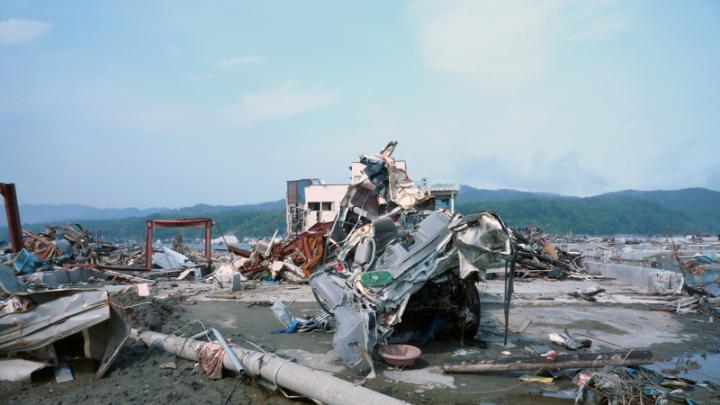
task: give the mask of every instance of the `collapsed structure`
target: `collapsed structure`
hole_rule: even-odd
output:
[[[431,337],[438,330],[450,328],[473,337],[479,325],[480,305],[476,282],[483,278],[485,269],[496,259],[507,260],[512,257],[513,247],[509,230],[497,215],[486,211],[464,217],[444,209],[435,209],[433,196],[419,188],[404,169],[398,167],[391,156],[398,142],[390,142],[380,153],[361,155],[360,162],[364,164],[364,178],[349,187],[328,237],[328,245],[336,254],[311,279],[310,284],[321,306],[336,317],[337,327],[332,344],[347,365],[355,366],[365,359],[370,363],[369,356],[378,342],[390,340],[408,340],[418,333]]]

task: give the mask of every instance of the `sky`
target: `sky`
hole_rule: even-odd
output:
[[[334,183],[349,181],[349,164],[364,153],[378,152],[391,139],[399,142],[394,156],[407,161],[410,177],[436,183],[460,183],[482,188],[506,188],[584,196],[625,189],[673,189],[692,187],[720,188],[720,2],[655,0],[599,1],[288,1],[266,2],[218,1],[1,1],[0,6],[0,181],[16,183],[20,203],[79,203],[102,207],[181,207],[200,203],[236,205],[284,198],[286,180],[311,177]]]

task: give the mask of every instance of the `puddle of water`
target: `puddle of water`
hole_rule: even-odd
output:
[[[654,371],[661,372],[670,369],[677,370],[677,376],[698,382],[709,381],[716,384],[720,384],[720,353],[703,352],[695,352],[689,353],[676,357],[669,361],[661,362],[646,366],[645,367]]]
[[[453,389],[457,388],[455,384],[455,380],[453,376],[443,374],[439,367],[432,367],[428,368],[415,370],[387,370],[382,373],[387,377],[392,380],[398,381],[410,384],[425,386],[429,388],[448,388]]]
[[[571,390],[566,390],[554,392],[548,392],[550,391],[543,392],[542,396],[544,397],[551,398],[569,400],[574,400],[577,395],[577,389],[569,389]]]

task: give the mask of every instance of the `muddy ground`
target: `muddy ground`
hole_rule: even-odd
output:
[[[376,361],[377,378],[366,382],[365,387],[414,403],[454,403],[539,404],[572,403],[574,388],[569,378],[560,376],[553,384],[525,383],[517,378],[524,373],[507,373],[499,375],[445,375],[439,370],[444,362],[465,359],[502,357],[505,350],[516,356],[528,355],[527,346],[535,344],[548,344],[547,333],[567,328],[572,333],[589,336],[593,341],[592,351],[648,348],[663,359],[677,361],[678,356],[703,353],[718,364],[716,353],[720,347],[720,322],[709,322],[709,317],[698,315],[682,315],[650,310],[652,302],[663,303],[666,298],[641,294],[611,281],[599,282],[609,293],[594,303],[568,298],[567,293],[578,286],[587,287],[589,282],[548,282],[538,281],[519,282],[511,316],[511,333],[509,346],[503,346],[501,280],[480,285],[483,305],[481,330],[474,340],[436,339],[422,347],[423,354],[414,367],[400,370]],[[116,296],[114,301],[125,306],[148,302],[135,308],[134,327],[170,333],[194,334],[202,329],[194,320],[217,328],[238,345],[250,348],[250,343],[293,359],[302,364],[331,373],[348,380],[360,382],[363,375],[345,368],[332,349],[332,334],[321,332],[299,334],[270,334],[281,327],[267,305],[279,297],[284,299],[295,316],[321,312],[307,286],[258,286],[238,293],[234,299],[211,298],[219,294],[207,285],[196,283],[165,283],[153,287],[152,299],[136,297],[133,288]],[[219,380],[211,380],[190,362],[134,342],[128,342],[106,376],[98,381],[93,378],[94,365],[86,361],[71,361],[75,381],[62,384],[55,383],[51,368],[39,374],[31,386],[5,385],[0,390],[0,403],[173,403],[290,403],[287,399],[247,380],[243,381],[231,375]],[[686,376],[697,381],[707,380],[719,384],[718,369],[711,366],[688,371]],[[700,404],[720,401],[716,391],[699,389],[693,394]],[[670,368],[672,363],[659,363],[658,368]]]

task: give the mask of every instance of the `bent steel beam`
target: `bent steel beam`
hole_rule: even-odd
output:
[[[187,218],[185,219],[162,219],[148,220],[146,223],[146,268],[151,269],[152,267],[152,250],[153,232],[155,227],[166,228],[189,227],[205,227],[205,256],[208,260],[209,264],[212,260],[212,250],[211,246],[212,232],[212,228],[214,221],[210,218]]]

